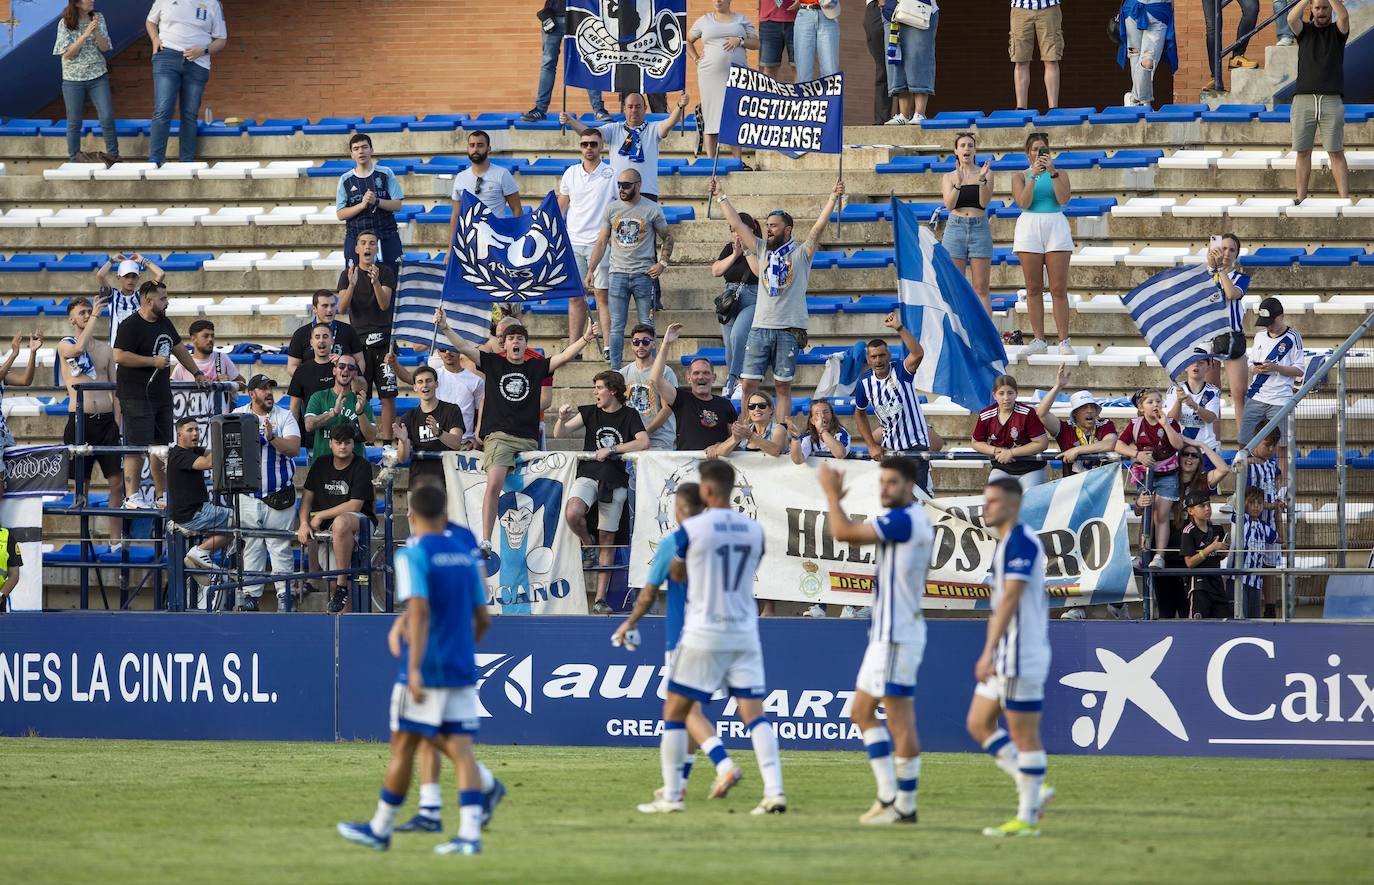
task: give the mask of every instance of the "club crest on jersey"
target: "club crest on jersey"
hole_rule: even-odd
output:
[[[656,78],[663,78],[684,49],[684,37],[678,17],[667,9],[656,9],[656,0],[600,0],[599,14],[589,15],[578,25],[574,39],[582,62],[595,75],[605,74],[615,65],[631,65],[642,69],[646,74]]]
[[[517,373],[508,373],[500,379],[499,388],[504,398],[511,402],[522,402],[529,393],[529,381],[524,375]]]

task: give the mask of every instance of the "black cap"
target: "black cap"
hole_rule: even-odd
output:
[[[1262,327],[1266,327],[1272,324],[1276,318],[1284,313],[1283,305],[1278,298],[1271,296],[1266,298],[1260,303],[1257,314],[1256,325]]]
[[[265,374],[256,374],[250,378],[247,384],[247,390],[268,389],[278,386],[277,382]]]
[[[1187,494],[1183,501],[1185,508],[1191,508],[1199,505],[1211,503],[1211,497],[1209,493],[1205,491],[1192,491]]]

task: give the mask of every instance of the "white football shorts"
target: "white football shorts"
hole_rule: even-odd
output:
[[[917,675],[923,656],[925,640],[923,635],[918,641],[894,642],[884,641],[870,642],[866,649],[856,680],[856,688],[873,698],[892,697],[914,697],[917,681]]]
[[[411,697],[406,685],[398,683],[393,687],[390,712],[390,727],[392,732],[408,732],[430,737],[442,734],[476,734],[479,729],[479,716],[476,689],[472,686],[456,688],[425,688],[423,701],[417,704]]]
[[[747,650],[707,650],[679,644],[670,661],[668,690],[691,698],[699,702],[707,702],[716,691],[726,688],[732,697],[761,698],[766,696],[764,663],[761,649],[757,647]]]
[[[975,694],[988,699],[997,701],[1003,709],[1015,712],[1040,712],[1043,703],[1045,678],[1019,676],[1009,677],[995,675],[976,686]]]

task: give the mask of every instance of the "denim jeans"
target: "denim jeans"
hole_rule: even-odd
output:
[[[752,326],[757,297],[757,284],[742,284],[739,290],[740,310],[729,323],[720,327],[724,342],[728,374],[727,388],[733,382],[737,382],[742,372],[748,336]]]
[[[652,309],[654,294],[653,279],[644,273],[621,273],[611,272],[609,279],[609,294],[610,328],[607,343],[610,349],[610,364],[612,369],[617,371],[622,367],[629,302],[630,298],[634,297],[639,324],[652,324]]]
[[[543,113],[547,113],[552,99],[553,88],[559,60],[561,46],[566,32],[566,17],[562,15],[553,16],[554,27],[550,30],[542,32],[541,63],[535,109]],[[599,113],[605,110],[602,91],[587,89],[588,97],[593,111]]]
[[[1126,22],[1128,57],[1132,78],[1132,93],[1137,101],[1147,104],[1153,103],[1153,76],[1160,63],[1164,50],[1167,33],[1167,25],[1147,13],[1148,27],[1142,32],[1134,17],[1127,17]],[[1148,69],[1142,64],[1146,57],[1153,61]]]
[[[183,162],[194,161],[198,131],[197,126],[201,100],[209,78],[209,71],[195,62],[187,61],[179,50],[163,49],[152,58],[154,89],[154,109],[151,124],[149,162],[164,164],[173,110],[180,104],[179,160]]]
[[[80,152],[82,126],[85,103],[88,96],[96,110],[106,147],[106,153],[112,157],[119,157],[119,147],[115,128],[112,96],[108,74],[90,80],[80,81],[62,81],[62,92],[67,114],[67,150],[69,160]]]
[[[1213,72],[1217,63],[1215,57],[1215,24],[1214,20],[1218,0],[1202,0],[1208,58],[1209,62],[1209,71]],[[1248,32],[1254,28],[1258,20],[1259,0],[1237,0],[1240,8],[1240,17],[1236,32],[1237,37]],[[1235,55],[1244,55],[1248,47],[1248,39],[1236,47]],[[1222,39],[1223,49],[1228,42],[1223,35]],[[1216,86],[1222,86],[1219,81]]]
[[[1285,13],[1275,20],[1276,34],[1276,38],[1293,37],[1293,33],[1287,21],[1287,13]],[[1280,11],[1283,7],[1287,5],[1288,0],[1272,0],[1272,11],[1276,13]]]
[[[805,6],[798,9],[794,27],[795,62],[797,82],[803,82],[836,73],[839,69],[840,24],[838,20],[829,19],[820,11],[819,6]],[[814,68],[819,55],[819,72]]]
[[[931,14],[929,29],[919,29],[903,25],[899,26],[899,44],[902,58],[900,64],[887,64],[887,79],[889,96],[903,93],[933,95],[935,91],[936,51],[936,37],[939,19],[939,11]]]

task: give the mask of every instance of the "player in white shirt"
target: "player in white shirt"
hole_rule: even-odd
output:
[[[991,607],[986,643],[974,670],[978,682],[966,721],[969,733],[1017,783],[1019,802],[1017,815],[999,827],[985,828],[984,836],[1039,836],[1039,816],[1054,791],[1044,785],[1047,759],[1040,736],[1041,711],[1050,661],[1048,633],[1049,604],[1045,589],[1046,555],[1035,533],[1019,519],[1023,491],[1015,479],[1000,478],[990,481],[985,488],[984,523],[1001,536],[993,557]],[[1010,733],[998,727],[998,717],[1004,713]]]
[[[900,457],[888,457],[882,460],[879,481],[880,503],[888,512],[865,521],[850,520],[842,504],[845,492],[841,474],[822,463],[816,475],[829,504],[828,528],[835,540],[852,544],[878,544],[875,589],[868,644],[857,679],[851,718],[860,728],[877,785],[877,801],[859,820],[865,824],[917,823],[916,800],[921,760],[914,708],[916,680],[926,642],[926,626],[921,609],[935,530],[914,492],[918,477],[915,461]],[[876,712],[880,702],[885,708],[888,726],[884,727]]]
[[[701,493],[708,509],[684,521],[666,543],[677,545],[669,576],[688,583],[684,628],[669,671],[660,750],[664,789],[652,802],[637,806],[642,813],[676,813],[684,810],[682,771],[689,741],[685,723],[694,702],[708,702],[714,692],[725,688],[737,700],[739,717],[749,731],[764,787],[764,797],[751,815],[786,812],[776,731],[762,711],[766,688],[753,585],[758,565],[764,551],[764,535],[760,524],[736,512],[730,505],[736,471],[724,461],[710,458],[699,467]]]

